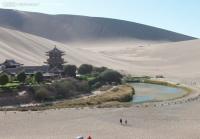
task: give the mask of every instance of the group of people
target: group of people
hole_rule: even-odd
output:
[[[120,124],[123,125],[123,120],[124,119],[120,118]],[[127,119],[125,119],[124,122],[125,125],[129,124],[128,123]],[[91,135],[90,137],[89,135],[87,139],[92,139]],[[79,139],[83,139],[83,137],[81,138],[77,138]]]
[[[123,124],[127,125],[128,123],[127,119],[124,120],[124,124],[123,121],[123,120],[124,119],[120,118],[120,124],[123,125]],[[89,135],[87,139],[92,139],[91,135],[90,137]],[[80,138],[83,139],[83,138],[84,137]],[[78,137],[78,139],[79,139],[79,138]]]
[[[76,139],[84,139],[84,137],[83,136],[80,136],[76,137]],[[87,139],[92,139],[92,137],[90,136],[88,136]]]
[[[120,124],[123,125],[123,121],[121,117],[120,120]],[[128,123],[128,121],[126,120],[124,122],[126,126]]]
[[[92,139],[90,135],[87,139]]]

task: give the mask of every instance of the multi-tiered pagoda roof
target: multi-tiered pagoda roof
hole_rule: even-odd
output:
[[[53,69],[58,69],[62,70],[63,68],[63,64],[66,63],[62,57],[64,54],[65,56],[65,52],[60,50],[59,49],[55,47],[56,48],[54,48],[51,50],[47,52],[46,53],[47,56],[49,57],[45,63],[49,65],[50,70]]]

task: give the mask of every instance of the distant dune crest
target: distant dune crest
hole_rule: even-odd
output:
[[[24,32],[32,34],[52,40],[62,42],[88,41],[116,40],[125,39],[133,39],[144,41],[156,41],[173,42],[189,40],[195,39],[195,38],[181,34],[153,27],[131,22],[120,20],[104,18],[91,17],[70,15],[50,15],[38,13],[23,12],[14,10],[0,9],[0,26],[13,29]]]

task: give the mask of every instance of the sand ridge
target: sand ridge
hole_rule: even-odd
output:
[[[199,70],[200,65],[198,60],[200,55],[200,40],[185,41],[181,42],[173,43],[167,43],[155,44],[152,42],[145,42],[141,44],[134,43],[134,41],[110,42],[89,43],[75,44],[64,44],[21,32],[0,27],[0,62],[2,62],[6,59],[15,59],[20,62],[26,65],[42,65],[44,61],[48,58],[45,56],[45,52],[50,50],[56,45],[60,49],[66,52],[65,59],[67,62],[78,65],[85,63],[92,64],[98,66],[105,66],[129,73],[133,74],[154,75],[158,74],[162,74],[168,77],[181,78],[199,78],[200,74]]]

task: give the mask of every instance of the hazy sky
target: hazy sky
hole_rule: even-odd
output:
[[[54,0],[0,0],[0,8],[15,9],[29,11],[39,12],[51,14],[68,14],[83,15],[99,17],[104,17],[120,19],[136,22],[149,25],[154,26],[189,35],[200,38],[200,0]]]

